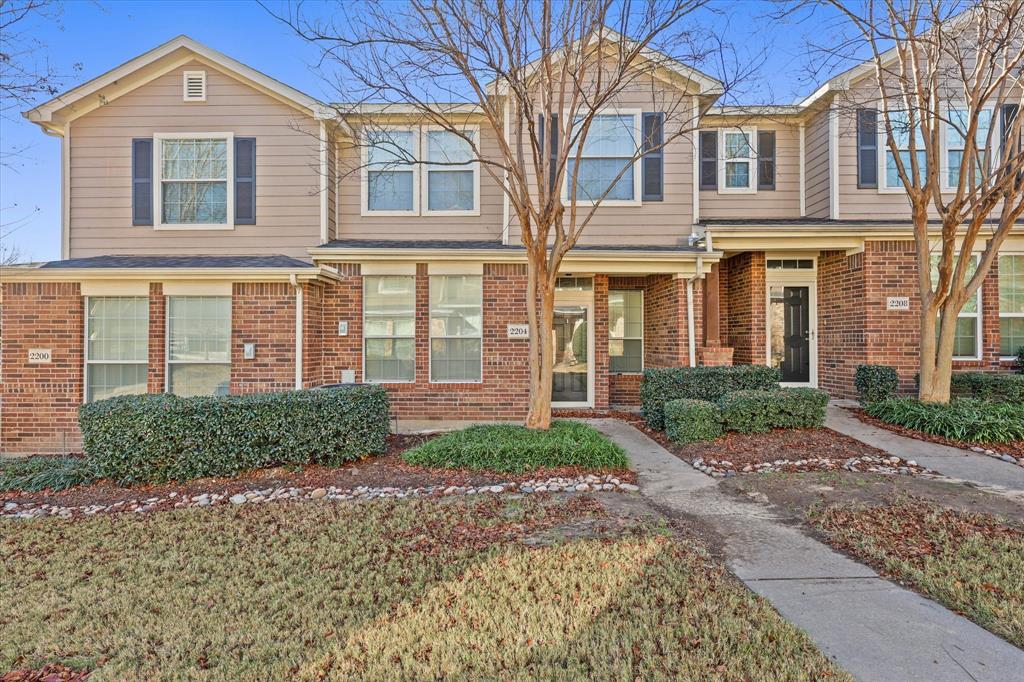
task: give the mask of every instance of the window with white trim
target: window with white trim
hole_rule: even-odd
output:
[[[719,172],[719,192],[751,192],[756,191],[756,153],[753,144],[756,134],[755,129],[722,129],[719,136],[721,146]]]
[[[1000,355],[1007,358],[1016,357],[1021,347],[1024,347],[1024,255],[1000,255],[998,263],[1000,342]]]
[[[965,303],[958,316],[954,337],[953,358],[958,359],[976,359],[980,358],[981,338],[981,287],[975,295]],[[940,255],[932,255],[931,260],[931,275],[933,287],[937,283],[939,275],[938,270]],[[978,257],[974,256],[971,260],[964,280],[965,284],[972,278],[978,265]],[[936,335],[941,330],[937,326]]]
[[[443,275],[430,277],[430,377],[432,382],[480,382],[482,377],[482,277],[478,275]]]
[[[912,174],[910,143],[911,137],[911,131],[908,114],[904,111],[892,111],[888,113],[893,134],[893,138],[908,177]],[[884,126],[880,126],[880,146],[885,149],[883,178],[887,189],[905,189],[901,180],[895,156],[886,141]],[[919,181],[923,183],[927,170],[927,155],[923,136],[919,126],[914,129],[915,138],[914,147],[917,156]]]
[[[167,391],[180,396],[213,395],[226,395],[229,390],[231,366],[230,346],[231,330],[231,296],[167,296]]]
[[[955,189],[960,181],[962,163],[965,152],[966,142],[965,134],[969,124],[969,111],[962,109],[951,108],[948,111],[948,121],[945,125],[946,129],[945,142],[945,162],[946,166],[945,181],[945,187]],[[989,159],[987,147],[989,133],[993,118],[991,110],[983,110],[978,113],[978,125],[975,138],[975,144],[977,149],[975,182],[979,183],[983,180],[982,173],[983,164],[987,163]]]
[[[578,169],[576,159],[578,142],[570,148],[563,196],[567,197],[574,178],[576,182],[576,197],[579,202],[596,202],[600,200],[602,204],[635,203],[639,201],[639,190],[638,151],[641,139],[640,126],[640,113],[620,114],[596,114],[592,120],[582,147]],[[573,129],[575,135],[583,122],[578,121]]]
[[[381,275],[364,277],[363,319],[364,353],[364,379],[368,382],[412,382],[415,378],[415,276]]]
[[[609,371],[613,373],[640,373],[643,369],[643,290],[610,290],[608,304],[609,325],[608,329],[609,339]]]
[[[366,212],[385,215],[392,214],[413,214],[419,211],[418,167],[416,163],[418,143],[418,129],[393,129],[367,130],[364,151],[364,208]]]
[[[86,354],[85,401],[90,402],[121,395],[143,393],[147,391],[149,301],[147,297],[93,297],[86,297]]]
[[[233,219],[233,192],[229,191],[233,170],[232,135],[185,134],[181,135],[156,135],[156,174],[159,181],[156,193],[159,206],[158,215],[161,224],[188,227],[228,227]]]
[[[433,214],[466,213],[478,211],[479,164],[474,161],[475,157],[471,144],[465,138],[450,131],[426,129],[424,136],[426,164],[426,213]],[[474,139],[475,132],[467,130],[466,135]]]

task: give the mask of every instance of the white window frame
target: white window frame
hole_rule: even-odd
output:
[[[82,404],[89,403],[89,365],[116,364],[122,365],[136,364],[148,366],[149,345],[148,320],[149,309],[148,302],[148,296],[130,295],[113,295],[109,296],[83,296],[84,312],[83,379]],[[90,323],[89,306],[91,298],[147,298],[147,304],[147,359],[142,361],[126,361],[90,360],[89,355]],[[148,368],[147,370],[147,392],[148,390]]]
[[[636,157],[632,162],[633,170],[633,200],[612,200],[606,199],[599,202],[591,200],[577,198],[574,203],[578,206],[593,206],[599,203],[602,207],[606,206],[633,207],[642,206],[642,149],[643,141],[642,116],[643,110],[636,108],[608,108],[597,111],[595,116],[633,116],[634,139],[637,146],[634,153]],[[567,167],[563,177],[561,192],[563,203],[568,205],[570,201],[569,193],[570,175]],[[559,145],[567,144],[563,125],[559,132]],[[569,120],[568,114],[564,111],[560,116],[560,123]],[[575,159],[575,152],[567,158],[567,163]],[[581,160],[589,157],[583,156]]]
[[[886,130],[886,112],[879,109],[878,132],[878,155],[878,186],[877,193],[882,194],[897,194],[906,193],[906,189],[901,181],[895,186],[888,186],[886,158],[891,151],[887,143]],[[919,146],[916,150],[917,153],[924,152],[923,148]],[[910,135],[917,135],[916,131],[911,131]],[[899,113],[901,109],[890,113]],[[901,147],[899,151],[905,151]],[[905,150],[909,152],[909,148]]]
[[[972,317],[975,319],[976,341],[976,353],[972,356],[968,356],[952,355],[953,361],[980,361],[983,353],[983,299],[982,294],[983,286],[980,285],[976,293],[976,312],[972,313],[961,310],[957,317],[959,319]],[[971,255],[975,259],[976,267],[980,264],[980,254],[975,253]],[[932,254],[933,257],[939,254]],[[934,280],[931,285],[934,286]]]
[[[234,132],[177,132],[175,133],[154,133],[153,168],[153,186],[154,230],[233,230],[235,217],[234,208],[234,184],[235,180],[234,157]],[[226,143],[226,222],[201,224],[164,223],[162,213],[162,141],[176,139],[186,140],[193,139],[223,139]]]
[[[368,161],[369,149],[365,131],[361,133],[360,194],[360,203],[361,217],[403,217],[420,215],[421,197],[421,164],[415,163],[411,164],[413,201],[412,210],[370,210],[368,204]],[[413,158],[418,161],[421,157],[421,134],[418,126],[395,124],[375,126],[380,130],[385,131],[408,132],[412,133],[413,143]],[[467,215],[460,212],[459,215]]]
[[[417,146],[422,152],[422,163],[424,170],[421,174],[422,214],[428,216],[480,216],[480,161],[476,160],[468,164],[468,169],[473,172],[473,208],[464,210],[430,210],[429,205],[429,178],[431,170],[440,171],[447,170],[460,170],[455,167],[442,165],[432,170],[429,160],[429,132],[446,132],[455,135],[443,126],[430,125],[420,128],[421,143]],[[480,142],[480,126],[475,124],[463,126],[463,131],[470,133],[474,140],[474,144],[479,148]],[[379,215],[376,211],[372,215]]]
[[[361,306],[362,310],[362,340],[361,347],[363,383],[374,384],[415,384],[417,379],[416,318],[415,314],[417,303],[416,299],[418,281],[418,276],[414,274],[376,274],[362,276]],[[405,277],[411,279],[413,283],[413,335],[394,335],[380,336],[367,334],[366,315],[367,308],[366,285],[367,280],[374,277]],[[367,352],[366,353],[367,343],[369,339],[389,339],[396,340],[413,339],[413,376],[409,379],[396,379],[380,380],[367,378],[366,366]]]
[[[943,108],[945,119],[942,124],[941,137],[941,173],[940,186],[943,192],[955,193],[957,187],[949,182],[949,152],[958,149],[963,151],[964,147],[950,147],[948,143],[948,136],[952,114],[952,110],[961,110],[967,108],[960,103],[947,103]],[[989,112],[990,120],[990,129],[994,126],[998,127],[1000,123],[997,118],[994,108],[986,106],[983,110]],[[989,151],[989,170],[994,169],[995,156]],[[992,140],[994,144],[1000,144],[1000,135],[993,135]],[[962,143],[966,146],[966,140]]]
[[[164,393],[172,393],[170,366],[177,364],[197,365],[201,364],[218,365],[227,365],[229,369],[229,381],[230,379],[230,371],[235,367],[232,358],[232,339],[234,335],[233,320],[233,296],[220,294],[180,294],[176,295],[165,295],[164,306]],[[228,327],[229,329],[228,358],[226,362],[206,360],[170,360],[171,327],[170,302],[172,298],[227,298],[232,303],[229,307]]]
[[[611,337],[610,325],[608,334],[609,350],[609,374],[622,375],[633,375],[642,374],[645,368],[645,330],[644,326],[645,312],[645,291],[640,289],[608,288],[609,308],[610,310],[610,296],[613,291],[620,291],[624,292],[637,291],[640,293],[640,323],[641,337],[624,336],[620,337]],[[641,342],[640,367],[637,371],[625,371],[613,372],[610,368],[611,363],[610,344],[612,340],[637,340],[638,338]]]
[[[1011,319],[1015,319],[1024,318],[1024,312],[1014,313],[1004,313],[1000,308],[998,316],[1000,321],[1004,318]],[[1000,260],[1005,257],[1017,257],[1024,258],[1024,252],[1008,252],[1004,253],[999,253],[998,257]],[[1000,355],[1000,360],[1015,360],[1017,356],[1013,355],[1006,356]],[[999,272],[1002,272],[1001,267],[1000,268]],[[1000,337],[1000,346],[1002,340]],[[997,264],[1001,266],[1001,262]],[[997,280],[997,288],[998,286],[998,278]]]
[[[483,295],[483,275],[434,274],[428,276],[428,345],[428,359],[429,383],[436,384],[483,384],[483,318],[484,314]],[[481,294],[480,312],[481,316],[481,328],[478,336],[435,336],[432,331],[433,307],[430,301],[430,293],[435,278],[450,277],[466,277],[468,276],[476,277],[480,280]],[[480,378],[475,380],[436,380],[433,375],[433,350],[431,341],[435,339],[480,339]]]
[[[757,165],[758,147],[757,127],[743,126],[745,127],[727,127],[718,129],[718,194],[756,194],[758,190],[758,169]],[[726,135],[731,134],[744,134],[748,136],[750,153],[746,160],[738,159],[728,159],[732,163],[748,163],[748,187],[731,188],[726,186],[726,161],[725,155],[726,145]]]

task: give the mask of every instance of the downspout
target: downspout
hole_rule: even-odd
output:
[[[696,273],[694,277],[687,279],[686,284],[687,313],[688,351],[689,367],[696,367],[696,350],[693,282],[703,277],[703,257],[698,254],[696,265]]]
[[[295,290],[295,299],[296,303],[295,318],[295,390],[303,389],[303,287],[298,283],[296,274],[292,273],[290,276],[290,283]]]

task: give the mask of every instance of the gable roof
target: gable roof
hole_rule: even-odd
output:
[[[230,57],[200,43],[185,35],[180,35],[26,112],[22,115],[47,130],[58,134],[62,133],[64,124],[162,75],[191,61],[199,61],[224,72],[289,105],[319,119],[334,119],[334,112],[318,100]]]

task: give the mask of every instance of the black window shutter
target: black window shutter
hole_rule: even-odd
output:
[[[144,226],[153,225],[153,140],[149,138],[134,138],[132,142],[132,226]]]
[[[717,189],[718,171],[718,131],[701,131],[699,135],[700,170],[699,189],[704,190],[712,190]]]
[[[558,159],[559,153],[559,119],[557,113],[551,113],[550,136],[550,172],[549,179],[550,183],[549,188],[551,192],[555,192]]]
[[[643,141],[642,178],[642,201],[663,201],[664,171],[663,137],[664,113],[658,112],[645,112],[642,119]]]
[[[758,190],[776,190],[776,131],[759,131],[757,144],[758,174]]]
[[[538,114],[537,131],[537,137],[539,144],[540,157],[543,158],[545,146],[545,137],[544,133],[545,129],[545,118],[543,114]]]
[[[858,188],[866,189],[878,187],[878,140],[877,131],[878,111],[874,109],[858,109],[856,113],[857,117],[857,138]]]
[[[256,224],[256,191],[255,187],[256,179],[256,139],[252,137],[236,137],[234,141],[235,203],[235,224],[251,225]]]
[[[1010,130],[1016,118],[1020,106],[1016,104],[1004,104],[1001,108],[1001,146],[1005,147],[1010,134]],[[1020,145],[1020,141],[1018,141],[1018,148]]]

